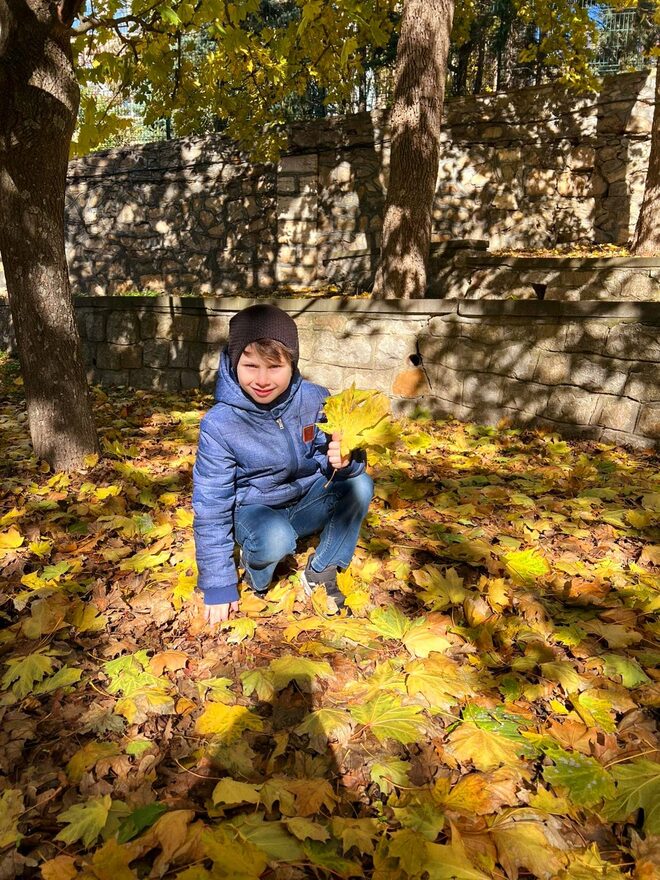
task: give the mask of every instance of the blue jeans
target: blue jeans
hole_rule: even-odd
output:
[[[257,504],[241,506],[235,512],[234,531],[237,542],[241,545],[243,560],[249,580],[256,591],[263,591],[269,585],[278,562],[286,556],[295,552],[298,538],[321,532],[319,543],[315,553],[314,568],[320,570],[332,565],[345,569],[350,564],[357,542],[361,525],[373,496],[373,481],[369,475],[363,473],[350,479],[333,481],[326,487],[327,479],[322,475],[314,482],[307,493],[295,504],[277,509]]]

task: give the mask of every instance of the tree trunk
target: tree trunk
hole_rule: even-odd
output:
[[[0,106],[0,246],[27,403],[28,422],[35,454],[59,471],[79,467],[85,454],[98,450],[67,271],[64,237],[64,200],[68,152],[77,114],[79,91],[73,70],[68,25],[74,13],[68,0],[58,7],[48,0],[0,0],[0,93],[3,97]]]
[[[656,63],[655,102],[651,138],[651,149],[643,198],[630,251],[637,256],[660,256],[660,55]]]
[[[438,172],[441,121],[450,37],[454,7],[454,0],[405,0],[397,53],[394,100],[391,115],[391,145],[390,178],[386,201],[382,235],[381,259],[376,273],[373,295],[379,298],[407,298],[424,297],[426,288],[426,270],[431,242],[432,214]]]

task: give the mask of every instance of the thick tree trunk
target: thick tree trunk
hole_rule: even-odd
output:
[[[426,269],[431,242],[432,214],[438,172],[441,119],[445,86],[449,45],[454,6],[453,0],[405,0],[397,53],[394,100],[391,115],[391,140],[390,178],[386,201],[382,235],[381,259],[376,274],[373,293],[377,298],[408,298],[423,297],[426,289]]]
[[[55,470],[69,470],[81,464],[84,455],[98,449],[67,272],[64,242],[64,199],[68,151],[76,119],[79,93],[72,65],[68,29],[62,21],[63,6],[43,0],[0,0],[0,93],[0,246],[27,402],[28,420],[35,455],[48,461]]]
[[[655,103],[652,127],[650,156],[643,199],[630,251],[637,256],[660,256],[660,55],[656,64]]]

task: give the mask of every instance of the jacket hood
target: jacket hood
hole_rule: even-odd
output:
[[[227,348],[221,354],[215,393],[216,402],[229,405],[263,417],[277,418],[286,410],[301,382],[302,378],[297,368],[294,371],[291,382],[287,390],[275,401],[269,404],[259,404],[243,391],[232,368]]]

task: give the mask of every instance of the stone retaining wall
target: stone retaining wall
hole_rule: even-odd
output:
[[[624,257],[592,258],[573,258],[551,257],[541,258],[471,253],[467,251],[457,252],[451,265],[447,266],[442,274],[438,274],[431,285],[430,295],[474,299],[494,298],[560,300],[565,301],[610,299],[660,301],[660,258]]]
[[[370,285],[377,262],[389,164],[390,136],[385,111],[295,125],[290,132],[288,152],[277,165],[252,165],[219,135],[157,143],[92,155],[70,163],[67,199],[67,249],[74,292],[92,296],[148,289],[177,293],[231,295],[237,292],[272,293],[273,285],[314,286],[335,282],[350,292]],[[654,77],[641,72],[605,78],[598,94],[574,95],[551,85],[508,93],[447,100],[434,217],[435,236],[448,239],[487,239],[492,249],[542,247],[575,241],[626,241],[633,230],[645,181],[654,104]],[[434,269],[430,275],[435,295],[443,295]]]
[[[295,317],[300,331],[302,373],[336,391],[354,382],[360,387],[381,389],[393,398],[397,411],[427,410],[434,415],[493,424],[504,418],[515,424],[543,425],[570,434],[642,446],[657,444],[660,438],[660,305],[656,303],[460,300],[374,301],[362,298],[321,300],[283,299],[276,303]],[[77,309],[90,379],[105,385],[171,389],[213,387],[220,350],[226,340],[229,318],[252,301],[245,299],[142,298],[112,297],[103,299],[79,298]],[[0,308],[0,338],[7,335],[7,307]]]

